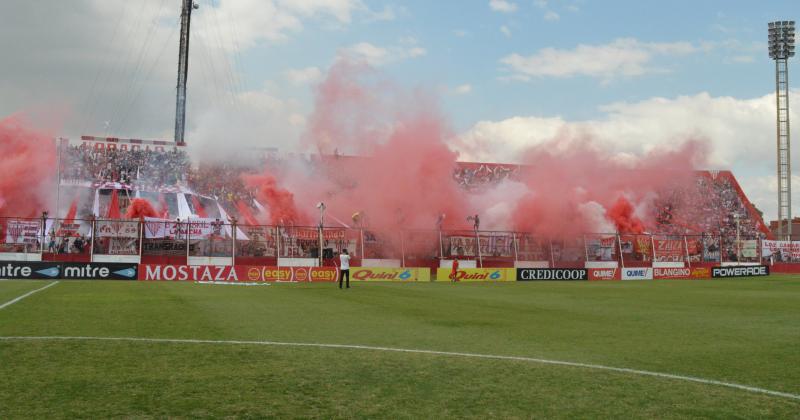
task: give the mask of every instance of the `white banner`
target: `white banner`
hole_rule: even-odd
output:
[[[153,218],[145,217],[145,238],[152,239],[170,238],[185,239],[188,231],[190,239],[206,239],[213,235],[222,235],[222,222],[215,219],[190,219],[180,222],[164,219]]]
[[[481,255],[485,257],[497,256],[502,257],[509,257],[513,255],[513,241],[511,235],[501,234],[489,236],[481,234],[480,239],[480,247]],[[476,249],[475,245],[476,239],[474,236],[450,236],[450,254],[454,256],[476,256]]]
[[[793,259],[800,259],[800,242],[799,242],[764,240],[762,242],[762,255],[764,258],[768,258],[772,257],[773,261],[776,262],[789,261]]]
[[[138,222],[134,221],[112,220],[101,220],[96,222],[96,226],[97,236],[103,238],[103,237],[118,238],[131,238],[133,239],[138,238]]]
[[[35,243],[40,233],[42,221],[18,220],[9,219],[6,223],[6,237],[5,242],[10,244],[13,243],[19,244],[28,243]]]
[[[110,240],[109,249],[109,255],[138,255],[139,250],[138,247],[138,242],[136,239],[120,238],[114,238]]]
[[[747,258],[758,258],[757,252],[758,242],[757,240],[743,240],[740,242],[741,252],[741,256]]]

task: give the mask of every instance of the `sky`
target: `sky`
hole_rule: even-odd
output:
[[[622,156],[636,156],[655,149],[670,149],[694,138],[708,143],[709,153],[705,169],[732,169],[748,196],[770,221],[776,217],[774,62],[768,58],[766,42],[767,21],[799,19],[800,3],[794,1],[470,0],[408,1],[357,0],[195,0],[199,7],[193,14],[188,92],[187,141],[196,153],[210,153],[235,145],[297,150],[314,102],[314,90],[332,64],[343,57],[364,61],[397,85],[427,92],[436,97],[455,135],[450,144],[466,160],[514,163],[524,149],[565,133],[588,135],[597,144]],[[128,138],[172,138],[180,0],[5,0],[0,8],[0,49],[3,53],[0,86],[0,115],[43,110],[57,122],[64,136],[107,135]],[[800,124],[800,83],[791,96],[792,118]],[[796,57],[790,63],[789,81],[800,80]],[[793,152],[793,186],[800,187],[796,161],[797,152]],[[794,197],[795,215],[800,211],[800,191]]]

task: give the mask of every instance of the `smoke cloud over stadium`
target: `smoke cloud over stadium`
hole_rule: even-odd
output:
[[[460,154],[450,147],[455,137],[434,96],[424,89],[403,89],[385,78],[375,70],[348,60],[338,60],[317,89],[315,105],[303,142],[305,147],[317,154],[311,165],[288,164],[278,169],[271,167],[258,177],[247,177],[248,184],[260,188],[256,198],[266,205],[269,216],[265,221],[318,220],[313,208],[318,201],[327,204],[326,224],[364,223],[375,228],[435,229],[441,215],[445,215],[443,228],[468,229],[473,226],[466,216],[477,214],[482,218],[481,229],[514,229],[554,237],[590,232],[643,233],[651,215],[652,202],[662,188],[691,181],[692,169],[705,161],[705,144],[700,141],[687,141],[678,149],[655,150],[644,156],[615,155],[593,146],[591,132],[581,136],[559,135],[548,142],[526,150],[520,157],[521,166],[514,176],[487,190],[467,191],[454,182],[453,175]]]
[[[0,217],[39,217],[42,211],[51,210],[50,206],[55,203],[54,197],[56,170],[56,151],[53,134],[45,130],[35,128],[29,118],[21,114],[15,114],[10,116],[0,119],[0,154],[2,161],[0,168]]]

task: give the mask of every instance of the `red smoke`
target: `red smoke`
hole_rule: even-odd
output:
[[[316,107],[309,120],[304,142],[323,155],[304,163],[295,162],[279,169],[267,168],[262,175],[245,177],[246,185],[258,188],[257,199],[268,208],[270,223],[316,219],[316,203],[325,202],[329,220],[347,220],[349,215],[360,211],[363,225],[373,229],[436,229],[437,216],[446,214],[444,229],[470,229],[466,215],[481,214],[483,229],[513,229],[552,238],[595,232],[642,233],[649,216],[649,205],[661,190],[691,182],[695,163],[704,157],[702,143],[693,141],[676,150],[659,150],[641,157],[621,156],[596,148],[590,137],[559,136],[547,143],[529,149],[520,159],[523,165],[514,178],[486,191],[466,192],[453,180],[458,154],[449,148],[454,136],[440,112],[435,99],[420,91],[407,92],[380,78],[374,71],[341,60],[333,66],[317,91]]]
[[[694,163],[705,156],[703,145],[697,141],[689,141],[677,150],[654,151],[643,157],[628,157],[624,159],[593,146],[589,138],[575,138],[564,136],[530,149],[523,158],[525,165],[518,177],[525,186],[525,192],[516,204],[512,213],[513,228],[542,235],[546,237],[576,236],[586,232],[609,233],[620,231],[627,233],[643,232],[645,219],[650,216],[647,208],[660,191],[678,186],[688,186],[692,182]],[[636,214],[634,207],[643,206],[643,214]]]
[[[135,198],[131,200],[125,214],[125,218],[130,219],[142,219],[145,217],[149,217],[158,218],[159,214],[153,207],[151,203],[147,200],[143,198]]]
[[[303,165],[290,166],[279,172],[267,170],[262,176],[247,178],[247,184],[259,186],[257,199],[269,209],[271,223],[299,219],[307,223],[317,218],[316,203],[326,203],[326,220],[348,220],[351,213],[362,212],[363,222],[367,227],[388,229],[409,228],[435,229],[438,216],[446,213],[445,228],[466,227],[465,215],[475,213],[465,194],[451,178],[458,155],[446,145],[452,133],[438,109],[435,99],[421,91],[405,92],[366,67],[340,60],[330,70],[327,78],[318,88],[315,109],[308,123],[308,131],[303,138],[306,144],[326,154]],[[340,155],[361,156],[365,158],[355,158]]]
[[[294,200],[294,194],[285,189],[278,186],[275,177],[268,173],[264,173],[260,175],[244,175],[243,179],[246,185],[257,188],[257,197],[269,210],[269,223],[273,225],[282,224],[302,224],[308,222],[308,217],[299,212]],[[250,212],[248,208],[244,216],[247,217]],[[246,205],[238,207],[246,207]]]
[[[641,234],[645,232],[645,226],[639,218],[633,214],[634,210],[633,206],[621,195],[616,202],[607,213],[608,217],[614,224],[618,233],[623,234]]]
[[[0,119],[0,154],[2,161],[0,168],[0,216],[11,217],[39,217],[42,211],[49,210],[55,214],[49,207],[54,201],[56,169],[56,149],[53,136],[31,127],[26,119],[19,114]]]

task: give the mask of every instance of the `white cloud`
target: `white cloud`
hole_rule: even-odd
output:
[[[502,25],[500,28],[500,32],[502,32],[505,36],[510,37],[512,36],[511,30],[506,25]]]
[[[560,15],[554,11],[550,10],[545,13],[544,18],[545,20],[552,21],[557,21],[560,19]]]
[[[187,132],[186,137],[190,145],[189,151],[195,158],[206,161],[213,160],[224,161],[246,153],[249,149],[268,146],[283,149],[293,149],[305,126],[302,107],[297,101],[281,99],[265,89],[244,92],[236,95],[236,104],[222,103],[213,108],[203,108],[194,113],[193,123]]]
[[[511,79],[528,80],[532,77],[568,77],[580,75],[603,78],[609,80],[617,76],[637,76],[650,72],[665,71],[656,67],[649,67],[652,61],[657,55],[670,56],[694,53],[699,49],[688,42],[662,43],[646,43],[630,38],[622,38],[605,45],[578,45],[575,49],[569,50],[545,48],[533,55],[525,56],[516,53],[502,58],[501,62],[511,74]]]
[[[338,52],[340,56],[344,56],[357,61],[362,61],[372,66],[378,67],[407,59],[423,56],[427,54],[427,50],[419,46],[415,45],[416,41],[409,43],[408,40],[401,40],[400,45],[386,47],[382,47],[366,42],[361,42],[342,49]]]
[[[398,9],[391,5],[386,5],[381,12],[373,11],[369,11],[368,14],[367,21],[372,22],[377,22],[392,21],[396,19],[399,12]]]
[[[462,95],[471,93],[472,91],[472,86],[469,84],[462,84],[464,85],[460,85],[453,89],[454,93]]]
[[[4,115],[44,104],[58,104],[73,111],[65,117],[60,135],[68,136],[87,134],[142,138],[171,138],[174,124],[175,88],[180,2],[167,1],[93,0],[41,0],[4,2],[3,16],[16,16],[0,25],[0,43],[4,52],[4,77],[0,79],[0,114]],[[187,140],[189,132],[210,132],[210,122],[215,121],[222,127],[231,125],[221,117],[226,106],[236,102],[244,115],[254,116],[253,126],[258,126],[261,116],[246,109],[251,106],[263,111],[263,103],[248,99],[249,92],[237,67],[239,57],[252,47],[284,41],[310,27],[330,24],[343,25],[368,14],[361,0],[225,0],[199,2],[201,7],[193,12],[188,91]],[[273,121],[286,121],[282,115]]]
[[[454,142],[454,148],[460,151],[462,160],[516,162],[523,151],[530,147],[542,144],[557,137],[590,136],[594,144],[620,156],[639,155],[660,148],[677,147],[690,139],[706,139],[709,147],[708,169],[732,169],[752,202],[766,214],[766,218],[774,218],[777,213],[774,192],[775,172],[775,110],[774,93],[747,99],[727,97],[713,97],[706,93],[669,99],[655,98],[633,103],[623,102],[603,106],[604,117],[592,120],[570,121],[558,116],[518,116],[499,121],[480,121]],[[800,90],[794,90],[789,101],[800,104]],[[800,110],[794,108],[790,118],[800,119]],[[794,207],[800,209],[800,196]]]
[[[226,50],[251,47],[261,42],[276,42],[285,40],[292,34],[302,30],[304,19],[323,19],[330,18],[340,24],[349,24],[355,11],[370,11],[358,0],[237,0],[219,2],[216,7],[209,3],[203,3],[199,9],[193,12],[193,37],[205,38],[212,42],[221,42]]]
[[[518,7],[516,3],[513,3],[506,0],[489,0],[489,6],[493,11],[505,13],[512,13],[516,11]]]
[[[358,9],[366,8],[360,0],[277,0],[278,7],[306,17],[321,14],[328,14],[333,16],[340,21],[344,23],[350,23],[353,12]],[[248,1],[238,0],[230,3],[248,3]],[[269,3],[269,1],[258,0],[252,3]]]
[[[533,3],[536,7],[543,9],[547,8],[548,3],[547,0],[534,0]]]
[[[310,67],[299,69],[290,69],[285,72],[285,76],[289,82],[295,85],[304,85],[313,84],[322,79],[322,71],[317,67]]]

